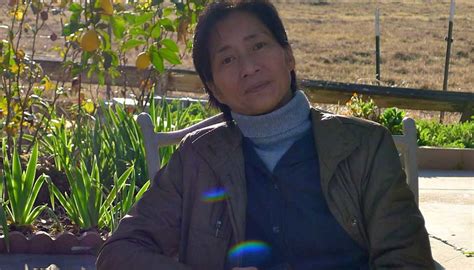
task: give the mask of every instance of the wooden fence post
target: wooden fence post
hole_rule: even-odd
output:
[[[449,72],[449,66],[451,50],[451,43],[453,42],[452,35],[453,26],[453,22],[455,7],[455,0],[451,0],[450,9],[449,21],[448,26],[448,35],[445,39],[447,43],[447,48],[445,62],[444,74],[443,87],[443,91],[447,91],[448,80]],[[440,123],[443,123],[444,117],[444,111],[440,111]]]
[[[376,51],[376,78],[379,82],[380,80],[381,75],[380,72],[380,39],[380,17],[379,8],[376,8],[375,15],[375,31]]]

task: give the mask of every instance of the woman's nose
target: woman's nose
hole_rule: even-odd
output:
[[[250,55],[248,56],[242,56],[240,59],[240,63],[241,77],[244,78],[252,75],[260,71],[260,67],[255,58]]]

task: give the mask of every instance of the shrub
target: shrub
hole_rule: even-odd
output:
[[[451,147],[460,148],[474,148],[474,116],[471,121],[463,123],[445,124],[441,124],[435,121],[420,120],[416,120],[416,124],[418,137],[418,146],[425,146]],[[350,115],[378,122],[387,128],[394,135],[403,133],[403,128],[402,121],[405,116],[405,112],[394,107],[385,109],[383,113],[379,116],[378,112],[379,110],[374,101],[370,98],[365,98],[361,95],[354,93],[350,100],[346,103],[347,110]]]
[[[356,93],[354,93],[350,100],[346,104],[349,114],[353,116],[370,120],[378,122],[379,118],[379,110],[373,99],[369,97],[364,99],[364,95],[359,95]]]
[[[436,146],[445,147],[468,148],[474,148],[474,121],[471,121],[463,123],[450,124],[446,125],[433,121],[417,120],[418,146]]]

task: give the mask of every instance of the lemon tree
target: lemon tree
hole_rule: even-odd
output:
[[[72,72],[71,76],[77,76],[85,72],[88,78],[95,75],[100,85],[113,83],[114,79],[120,76],[120,67],[133,62],[138,70],[143,72],[142,77],[144,82],[138,92],[134,89],[125,87],[122,93],[127,96],[127,91],[132,91],[130,95],[136,97],[140,104],[146,104],[145,97],[150,97],[149,91],[161,73],[165,72],[166,67],[180,64],[185,53],[189,51],[192,45],[192,39],[188,38],[196,22],[198,14],[204,7],[207,2],[206,0],[174,0],[167,2],[160,0],[115,3],[111,0],[98,0],[94,1],[85,1],[82,5],[78,3],[72,3],[68,6],[69,18],[63,28],[62,34],[68,43],[73,45],[74,49],[80,57],[65,63]],[[137,57],[129,58],[133,51],[141,52]]]
[[[10,22],[0,22],[1,31],[7,34],[0,39],[0,75],[4,79],[0,87],[0,135],[7,137],[8,150],[10,157],[14,138],[18,141],[18,149],[25,145],[24,138],[29,140],[26,152],[31,151],[31,146],[37,139],[47,133],[58,102],[63,96],[77,95],[76,102],[77,109],[68,110],[73,120],[80,113],[90,114],[94,113],[98,101],[92,97],[85,97],[80,82],[88,82],[88,78],[94,77],[100,86],[111,85],[117,77],[121,77],[122,66],[135,64],[139,78],[139,88],[132,88],[126,85],[117,92],[122,96],[133,97],[138,100],[138,106],[144,106],[152,96],[151,91],[161,75],[168,67],[179,64],[185,53],[189,52],[193,42],[189,37],[198,17],[208,0],[141,0],[137,1],[87,0],[79,2],[66,0],[51,1],[37,0],[9,0],[7,6]],[[62,81],[52,81],[35,60],[36,56],[38,37],[48,31],[51,42],[63,42],[56,48],[62,61],[62,68],[64,75]],[[61,31],[51,32],[48,25],[54,16],[61,16]],[[32,42],[23,41],[27,35],[32,36]],[[113,95],[107,86],[107,99]]]
[[[47,119],[54,107],[58,96],[62,90],[56,83],[51,82],[47,74],[43,73],[41,66],[35,60],[35,41],[49,19],[49,12],[50,6],[39,0],[28,0],[26,1],[9,1],[8,12],[11,22],[0,22],[0,26],[7,34],[0,39],[0,76],[2,80],[0,87],[0,136],[7,138],[8,149],[7,154],[11,158],[13,147],[13,139],[18,140],[17,149],[20,153],[24,137],[33,135],[33,142],[41,130],[47,129],[48,123]],[[27,31],[33,35],[33,43],[20,42]]]
[[[27,0],[21,1],[9,0],[7,6],[11,21],[0,23],[6,34],[0,42],[0,72],[4,82],[0,87],[0,99],[4,105],[0,112],[0,126],[2,135],[7,135],[10,146],[13,137],[18,136],[19,145],[25,145],[22,143],[24,135],[32,135],[32,141],[48,130],[49,122],[57,100],[63,95],[67,94],[69,79],[62,81],[51,81],[35,61],[36,43],[41,32],[49,28],[48,23],[53,16],[61,16],[62,28],[60,32],[53,32],[49,34],[50,41],[62,41],[64,46],[58,46],[58,51],[63,63],[64,78],[77,78],[79,82],[87,82],[87,78],[95,77],[100,86],[113,84],[115,78],[122,77],[120,71],[122,66],[135,63],[143,82],[139,90],[128,87],[126,81],[121,95],[137,97],[139,104],[146,104],[145,97],[150,98],[150,91],[159,77],[168,67],[179,64],[185,53],[189,52],[193,40],[189,38],[199,14],[207,3],[207,0],[141,0],[137,1],[89,0],[78,2],[66,0],[51,1],[37,0]],[[83,93],[79,92],[76,100],[80,101],[79,107],[86,111],[92,111],[89,103],[85,104],[86,98],[82,98]],[[33,35],[31,43],[22,41],[27,31]],[[140,52],[139,56],[134,56],[136,52]]]

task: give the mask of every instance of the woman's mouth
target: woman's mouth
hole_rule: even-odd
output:
[[[270,83],[269,81],[266,81],[262,82],[256,83],[252,85],[247,88],[246,87],[245,93],[248,94],[254,93],[259,91],[263,89],[269,85]]]

